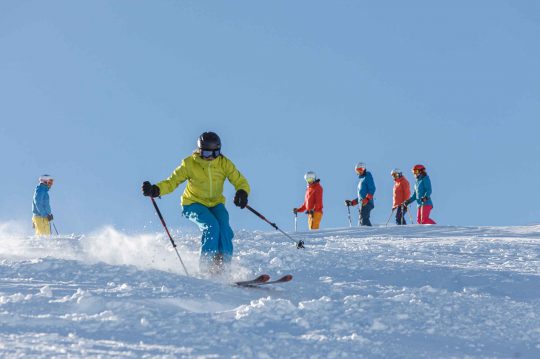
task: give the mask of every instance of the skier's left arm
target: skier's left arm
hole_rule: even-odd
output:
[[[46,217],[50,215],[51,214],[51,210],[48,193],[45,191],[38,191],[36,194],[35,198],[35,202],[37,209],[41,216]]]
[[[225,172],[227,177],[230,182],[235,188],[236,191],[243,190],[248,194],[250,193],[250,188],[249,184],[247,180],[229,159],[225,159]]]
[[[430,180],[428,176],[427,176],[423,178],[423,186],[424,192],[422,196],[423,202],[424,200],[425,197],[425,201],[429,200],[431,196],[432,190],[432,188]]]
[[[305,208],[309,214],[313,212],[316,205],[316,190],[312,190],[314,191],[308,191],[306,198],[305,207]]]
[[[364,206],[368,202],[373,199],[376,188],[375,185],[373,178],[371,174],[369,174],[366,178],[365,182],[366,184],[367,193],[365,197],[363,198],[362,203]]]

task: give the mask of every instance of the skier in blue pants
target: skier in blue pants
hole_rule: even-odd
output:
[[[221,258],[217,259],[225,262],[230,262],[233,254],[233,248],[232,239],[234,234],[229,224],[229,215],[224,205],[220,204],[213,207],[207,207],[198,203],[183,206],[182,214],[197,225],[202,232],[201,245],[201,258],[207,253],[221,254]],[[219,238],[219,240],[214,239]]]
[[[224,179],[228,179],[235,188],[234,204],[242,209],[246,207],[250,188],[246,179],[236,168],[232,161],[221,153],[221,140],[215,132],[204,132],[197,141],[198,149],[190,156],[186,157],[167,179],[155,184],[145,181],[142,187],[143,195],[147,196],[156,197],[173,192],[182,183],[187,181],[187,185],[181,197],[182,214],[197,225],[202,232],[200,255],[200,270],[212,273],[217,273],[221,271],[226,263],[230,263],[233,255],[233,248],[232,239],[234,235],[229,223],[229,215],[224,205],[226,200],[223,194]]]

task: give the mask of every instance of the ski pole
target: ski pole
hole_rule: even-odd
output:
[[[169,231],[161,213],[153,197],[150,197],[150,198],[157,213],[166,232],[179,259],[186,274],[186,276],[189,276],[188,272],[183,262],[177,249],[177,247]]]
[[[359,201],[358,206],[358,227],[362,226],[361,225],[361,219],[362,215],[361,212],[363,205],[361,202],[362,201]]]
[[[351,215],[350,208],[350,207],[351,206],[347,205],[348,213],[348,219],[350,227],[352,227]]]
[[[295,234],[297,231],[297,212],[293,213],[295,214],[294,226]]]
[[[55,230],[56,234],[59,235],[59,234],[55,225],[53,221],[52,224],[52,225]]]
[[[273,223],[268,220],[261,214],[250,206],[246,204],[246,208],[249,210],[261,219],[269,224],[275,229],[279,231],[284,235],[291,240],[296,243],[297,248],[305,248],[304,246],[304,242],[301,240],[297,242],[296,240],[295,240],[290,236],[279,228],[278,227],[275,223]]]
[[[388,226],[388,224],[395,210],[395,208],[392,208],[391,214],[390,215],[387,221],[385,226]]]
[[[409,217],[410,215],[411,224],[414,224],[414,221],[411,213],[408,209]],[[407,206],[404,207],[407,208]]]

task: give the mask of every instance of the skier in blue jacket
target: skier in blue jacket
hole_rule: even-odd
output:
[[[370,219],[370,213],[374,206],[374,202],[373,197],[376,189],[373,177],[370,172],[366,170],[365,163],[360,162],[355,166],[355,170],[358,175],[359,179],[358,188],[358,198],[351,200],[346,200],[345,203],[348,206],[353,206],[360,203],[361,207],[360,212],[360,224],[363,226],[372,226]]]
[[[425,166],[419,164],[414,166],[412,170],[416,178],[416,182],[414,186],[414,193],[405,203],[406,206],[415,201],[416,201],[418,207],[417,212],[417,224],[437,224],[434,220],[430,218],[430,214],[433,207],[433,203],[431,198],[432,190],[431,182],[429,177],[427,174]]]
[[[42,175],[39,179],[39,185],[36,187],[33,198],[32,209],[33,214],[32,221],[35,232],[36,235],[40,236],[51,235],[50,227],[50,223],[53,219],[48,193],[54,182],[53,178],[49,175]]]

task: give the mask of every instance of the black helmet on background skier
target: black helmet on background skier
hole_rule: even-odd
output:
[[[197,143],[198,149],[203,150],[220,150],[221,148],[221,141],[219,136],[214,132],[204,132],[204,133],[200,135],[197,141]]]

